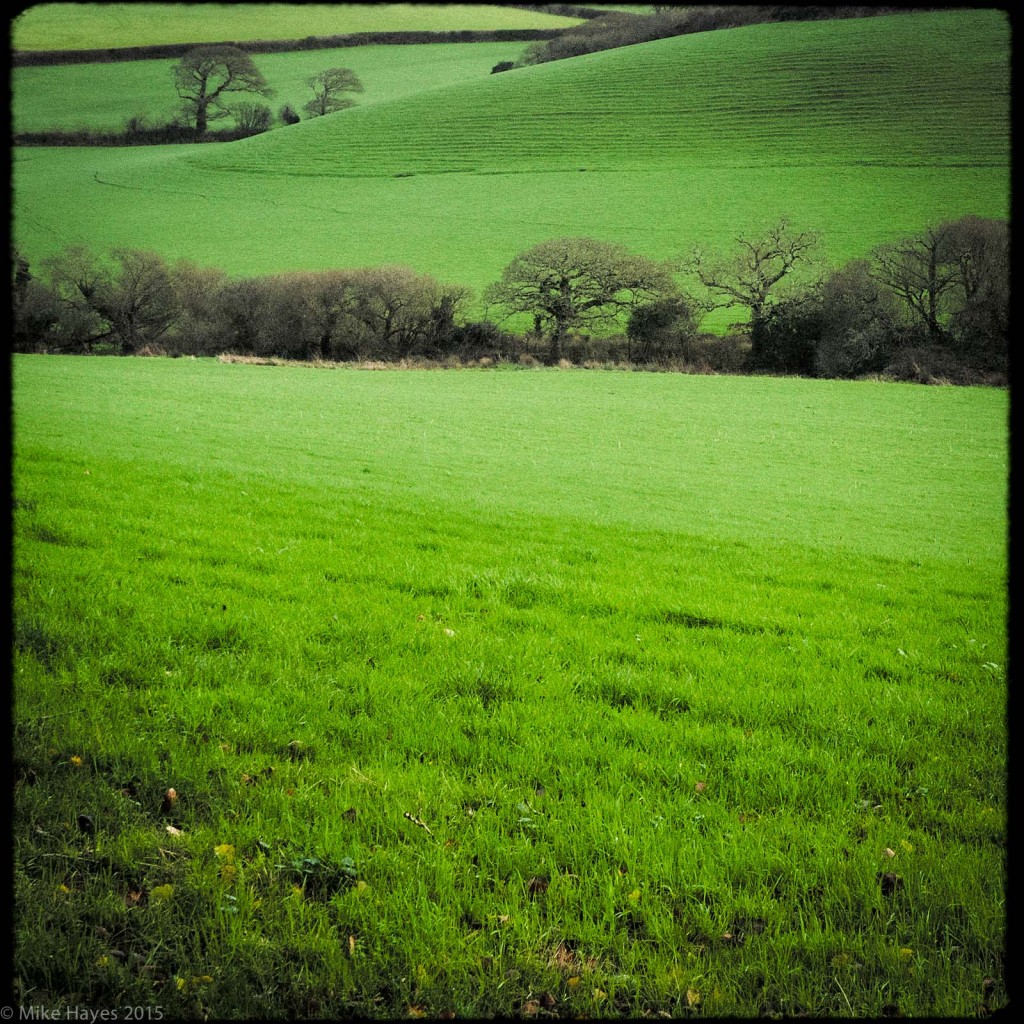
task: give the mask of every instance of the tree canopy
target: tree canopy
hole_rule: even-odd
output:
[[[543,242],[516,256],[504,270],[500,281],[489,286],[484,293],[485,301],[503,307],[511,313],[532,314],[536,332],[550,331],[550,360],[558,361],[561,341],[569,330],[595,330],[618,323],[625,313],[637,306],[674,293],[676,289],[669,266],[628,251],[625,246],[586,238],[562,238]]]
[[[354,101],[343,94],[350,92],[364,92],[364,87],[355,72],[347,68],[335,67],[323,70],[307,79],[307,83],[314,93],[314,98],[304,105],[304,109],[312,116],[321,116],[354,106]]]
[[[249,55],[236,47],[225,45],[203,45],[189,50],[171,69],[176,90],[188,117],[194,123],[197,134],[206,134],[209,121],[229,116],[232,112],[225,101],[233,93],[255,93],[268,97],[273,95],[273,91]]]

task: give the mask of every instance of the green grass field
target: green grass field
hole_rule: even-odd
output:
[[[127,118],[144,114],[155,121],[169,121],[180,113],[180,103],[173,88],[171,73],[174,60],[146,60],[106,64],[91,64],[15,68],[12,72],[12,116],[17,133],[60,129],[123,130]],[[312,95],[305,79],[327,67],[344,66],[356,71],[366,91],[352,96],[360,106],[386,103],[422,92],[489,75],[493,66],[502,61],[517,59],[527,43],[463,43],[349,47],[315,51],[254,55],[254,61],[276,92],[272,99],[262,100],[276,111],[286,102],[299,112]]]
[[[77,241],[100,250],[120,243],[224,267],[232,274],[398,263],[482,289],[517,252],[548,237],[586,235],[624,244],[655,258],[673,258],[697,243],[725,247],[736,232],[786,213],[797,227],[821,230],[832,262],[866,254],[874,245],[961,215],[1006,216],[1009,202],[1008,25],[999,11],[972,10],[824,22],[765,25],[668,39],[457,83],[386,103],[363,103],[349,111],[223,146],[106,150],[42,150],[14,154],[15,239],[32,260]]]
[[[27,9],[12,22],[12,43],[15,50],[83,49],[128,47],[176,43],[293,39],[318,36],[384,31],[431,31],[560,28],[579,24],[581,20],[511,7],[481,4],[220,4],[216,3],[190,4],[184,13],[181,4],[145,3],[41,3]]]
[[[1004,1006],[1007,392],[855,382],[560,371],[376,372],[226,365],[211,361],[16,356],[14,362],[14,465],[16,981],[22,1004],[160,1005],[167,1016],[635,1015],[974,1015]]]

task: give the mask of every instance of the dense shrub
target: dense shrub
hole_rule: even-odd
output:
[[[628,350],[627,357],[631,362],[643,363],[676,359],[687,360],[692,354],[690,344],[697,336],[697,315],[693,303],[684,296],[672,296],[631,310],[627,326]]]
[[[814,368],[817,375],[825,377],[852,377],[880,370],[903,339],[903,333],[898,325],[898,312],[895,296],[873,276],[870,263],[865,260],[855,260],[834,271],[818,286],[817,295],[820,328],[814,352]]]
[[[782,300],[769,307],[761,319],[751,326],[758,358],[755,369],[791,374],[810,375],[814,370],[816,348],[823,331],[824,310],[813,294]]]
[[[17,352],[44,352],[52,342],[61,314],[59,297],[55,289],[47,284],[32,277],[26,261],[18,258],[14,261],[14,278],[12,292],[12,351]]]
[[[211,341],[215,337],[222,318],[222,292],[227,282],[227,275],[219,269],[199,267],[189,261],[181,260],[170,269],[170,280],[177,304],[178,315],[170,345],[173,352],[189,355],[212,354]]]
[[[1007,369],[993,369],[972,365],[947,346],[930,344],[923,340],[920,344],[902,346],[882,370],[884,377],[924,384],[944,384],[1006,386],[1008,382]]]
[[[272,111],[267,105],[254,102],[244,102],[236,105],[232,111],[238,129],[249,135],[260,134],[270,129],[273,119]]]
[[[454,354],[465,360],[474,359],[482,360],[487,359],[496,362],[508,362],[516,360],[525,349],[522,337],[503,330],[489,321],[473,321],[460,325],[456,325],[450,337],[449,349]]]
[[[751,346],[749,338],[742,335],[717,336],[705,335],[690,344],[694,355],[693,362],[712,372],[729,373],[741,373],[748,360]]]

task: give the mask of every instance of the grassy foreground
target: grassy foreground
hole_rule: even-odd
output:
[[[1006,392],[882,384],[561,371],[362,372],[219,365],[216,361],[16,357],[14,364],[16,978],[25,1004],[161,1005],[169,1016],[657,1014],[971,1015],[1004,1006]]]

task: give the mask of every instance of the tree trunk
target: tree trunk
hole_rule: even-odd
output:
[[[938,279],[937,257],[936,248],[932,247],[929,253],[927,288],[927,326],[930,338],[934,342],[940,341],[941,331],[938,321],[939,286]]]
[[[562,357],[561,343],[564,331],[564,324],[560,321],[556,321],[551,335],[548,361],[550,365],[557,365]]]
[[[764,354],[763,349],[763,309],[761,305],[751,306],[750,331],[751,348],[749,356],[749,362],[754,367],[760,367],[763,361]]]

